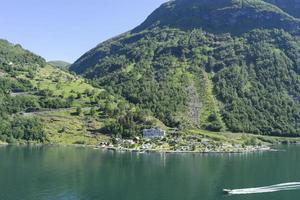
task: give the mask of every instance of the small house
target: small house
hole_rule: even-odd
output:
[[[166,132],[163,130],[156,128],[153,128],[149,129],[144,129],[143,132],[143,137],[146,138],[152,139],[155,138],[161,138],[166,136]]]

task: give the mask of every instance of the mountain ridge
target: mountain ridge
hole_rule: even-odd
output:
[[[115,94],[122,96],[130,102],[144,109],[151,111],[153,115],[164,122],[168,126],[184,130],[199,127],[206,130],[241,132],[260,134],[293,136],[300,133],[300,124],[296,122],[300,117],[300,105],[298,100],[300,96],[300,47],[298,36],[299,20],[286,13],[277,7],[259,0],[175,0],[164,4],[150,15],[143,24],[131,31],[102,43],[83,55],[71,66],[71,70],[82,75]],[[232,22],[222,24],[223,20]],[[210,9],[204,10],[203,5]],[[204,23],[207,18],[208,26]],[[198,116],[199,120],[194,118]]]
[[[286,12],[293,16],[297,18],[300,18],[300,0],[263,0],[265,1],[272,4],[277,6]]]
[[[170,1],[162,5],[156,10],[139,26],[132,31],[136,32],[153,27],[165,27],[177,28],[185,30],[190,30],[196,28],[201,28],[206,31],[214,33],[221,33],[228,32],[234,34],[241,34],[255,28],[271,28],[283,29],[289,32],[299,32],[300,24],[300,20],[284,12],[273,4],[270,4],[260,0],[217,0],[213,1],[205,0],[179,0],[175,1]],[[277,22],[273,24],[273,20]]]

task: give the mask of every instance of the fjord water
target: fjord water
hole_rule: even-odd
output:
[[[300,199],[300,190],[292,190],[268,193],[224,196],[221,189],[228,188],[233,189],[259,187],[282,183],[296,182],[300,181],[300,146],[284,146],[278,147],[283,151],[242,154],[143,154],[110,152],[86,148],[70,147],[61,147],[33,146],[29,147],[17,146],[0,147],[0,200],[7,200],[128,200],[230,200],[267,200]]]

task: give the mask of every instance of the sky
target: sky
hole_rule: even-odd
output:
[[[47,60],[64,60],[72,63],[84,53],[103,41],[132,29],[144,21],[149,14],[167,0],[0,0],[1,9],[0,14],[0,38],[5,39],[16,44],[20,44],[25,48],[43,57]]]

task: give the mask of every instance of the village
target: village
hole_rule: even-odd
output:
[[[142,132],[142,137],[136,137],[133,139],[129,139],[113,138],[111,143],[101,143],[95,148],[121,152],[124,151],[142,153],[160,152],[167,153],[232,153],[242,153],[246,152],[267,151],[272,149],[269,146],[260,144],[250,144],[246,145],[244,144],[240,144],[226,143],[209,138],[202,135],[179,135],[174,132],[167,134],[167,132],[158,128],[153,128],[149,129],[144,129]]]

